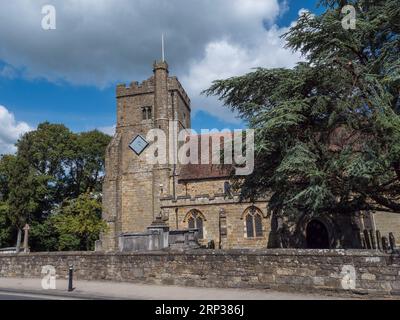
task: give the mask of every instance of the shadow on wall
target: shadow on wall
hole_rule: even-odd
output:
[[[287,248],[310,249],[363,249],[362,240],[360,237],[360,230],[351,217],[344,216],[323,215],[311,217],[305,214],[295,219],[285,219],[273,213],[271,220],[271,231],[268,243],[268,248]]]

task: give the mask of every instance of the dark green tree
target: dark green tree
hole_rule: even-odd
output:
[[[13,246],[16,244],[12,242],[13,236],[12,236],[15,231],[15,228],[12,224],[10,218],[10,210],[8,202],[9,194],[9,185],[11,174],[15,161],[15,156],[11,155],[5,155],[0,157],[0,248],[3,247]]]
[[[76,247],[82,247],[81,241],[86,241],[72,234],[60,233],[61,228],[55,228],[53,219],[67,198],[71,201],[88,192],[100,192],[104,173],[104,165],[105,149],[112,138],[96,130],[77,134],[72,132],[63,125],[46,123],[39,125],[37,129],[22,136],[17,145],[18,150],[15,156],[3,156],[0,160],[0,204],[1,208],[0,225],[4,225],[4,232],[0,236],[6,238],[10,233],[18,235],[16,242],[20,243],[21,237],[21,228],[27,223],[31,224],[30,239],[31,250],[49,251],[63,249],[74,248],[73,245],[66,246],[59,243],[74,243]],[[13,235],[8,243],[16,243]],[[98,237],[98,233],[94,233],[94,237]],[[84,237],[91,237],[87,233]]]
[[[37,210],[38,203],[35,201],[34,186],[34,177],[28,162],[23,158],[19,157],[15,157],[11,167],[10,176],[8,186],[9,190],[8,199],[8,217],[11,222],[11,226],[17,229],[17,252],[19,250],[21,243],[22,230],[24,226],[31,218],[31,214]]]
[[[5,247],[10,247],[14,245],[11,243],[12,235],[12,228],[11,223],[9,220],[9,208],[7,203],[3,201],[0,201],[0,248]]]
[[[243,76],[217,81],[204,93],[216,96],[256,130],[256,164],[254,173],[244,178],[234,178],[235,186],[241,189],[242,199],[253,199],[272,195],[269,207],[271,211],[298,219],[300,215],[328,214],[352,214],[361,210],[372,210],[400,212],[400,8],[398,0],[377,0],[331,1],[320,1],[326,9],[321,15],[303,14],[285,36],[288,47],[303,54],[306,62],[300,63],[293,69],[259,69]],[[356,9],[356,29],[345,30],[342,26],[342,6],[352,4]]]
[[[14,156],[10,155],[2,155],[4,156],[0,156],[0,200],[3,201],[7,199],[8,198],[9,190],[8,186],[12,164],[14,159]]]
[[[72,188],[69,193],[71,197],[76,197],[85,192],[101,192],[104,173],[105,154],[105,150],[111,139],[108,135],[96,130],[93,131],[81,133],[76,136],[75,154],[72,160],[69,175],[69,184]]]
[[[37,129],[27,133],[18,141],[17,146],[18,149],[17,156],[26,160],[34,172],[36,182],[35,185],[36,189],[34,193],[37,197],[39,203],[38,210],[36,214],[37,219],[45,218],[50,214],[52,209],[55,204],[60,203],[69,195],[67,182],[72,162],[75,155],[76,143],[76,135],[63,125],[59,124],[51,124],[46,122],[39,125]]]

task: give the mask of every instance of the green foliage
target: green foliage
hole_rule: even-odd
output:
[[[5,200],[7,199],[9,194],[9,190],[8,183],[10,179],[10,176],[15,156],[11,155],[3,155],[5,156],[0,157],[0,195],[1,199],[0,200]]]
[[[34,182],[34,177],[28,162],[23,157],[15,157],[11,167],[10,176],[8,184],[9,192],[8,196],[9,216],[13,226],[17,228],[22,229],[27,222],[30,216],[37,208],[37,204],[34,200],[34,190],[33,186]]]
[[[36,251],[45,252],[50,251],[54,251],[58,250],[59,242],[59,235],[52,221],[51,217],[50,217],[40,222],[36,221],[32,221],[30,225],[30,247]]]
[[[11,224],[8,218],[9,212],[9,208],[6,202],[0,202],[0,248],[3,247],[7,247],[11,246],[10,240],[11,238]]]
[[[101,192],[101,181],[104,172],[105,150],[110,141],[110,137],[96,130],[95,131],[87,132],[78,134],[76,138],[75,154],[71,163],[71,168],[69,184],[73,187],[69,195],[75,197],[84,192]]]
[[[360,210],[376,210],[400,212],[400,16],[400,7],[397,0],[363,1],[320,1],[328,9],[319,16],[304,13],[284,37],[289,48],[299,51],[305,56],[307,62],[299,63],[294,69],[258,69],[244,76],[215,81],[205,94],[216,95],[231,109],[237,111],[250,127],[256,129],[256,167],[254,173],[244,179],[235,179],[235,186],[241,189],[243,199],[253,199],[272,194],[270,209],[275,212],[288,214],[353,213]],[[353,4],[357,9],[357,29],[345,30],[341,24],[342,19],[341,8],[347,4]]]
[[[37,130],[28,133],[21,137],[17,144],[18,151],[16,155],[5,155],[0,158],[0,201],[7,203],[7,225],[11,226],[12,236],[7,241],[15,244],[15,229],[23,227],[25,223],[31,224],[31,250],[50,251],[60,249],[64,250],[90,247],[94,238],[98,236],[98,232],[94,231],[93,235],[85,234],[86,239],[80,239],[78,235],[68,235],[64,233],[59,233],[60,229],[55,228],[53,218],[63,204],[65,199],[76,199],[82,194],[89,192],[100,192],[104,173],[104,163],[105,149],[112,138],[96,130],[89,132],[75,134],[63,125],[57,124],[51,124],[46,122],[38,126]]]
[[[100,233],[106,230],[107,225],[101,218],[101,202],[98,195],[97,196],[86,193],[81,195],[76,199],[66,201],[60,209],[58,214],[55,215],[51,218],[53,223],[60,236],[59,250],[77,250],[81,249],[88,250],[93,250],[94,246],[94,242],[98,239]]]

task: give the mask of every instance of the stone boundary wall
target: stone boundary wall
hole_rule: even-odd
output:
[[[72,264],[75,270],[74,279],[87,280],[105,280],[135,282],[154,284],[208,287],[269,289],[296,292],[306,292],[326,291],[344,294],[364,294],[394,296],[400,295],[400,254],[390,255],[374,251],[342,250],[242,250],[220,251],[198,249],[182,252],[108,253],[83,252],[57,253],[6,254],[0,256],[0,288],[1,286],[1,277],[14,277],[41,278],[42,266],[51,265],[56,268],[57,278],[67,278],[68,266]]]

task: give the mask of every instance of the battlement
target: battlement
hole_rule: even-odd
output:
[[[233,204],[241,202],[240,195],[239,193],[233,193],[230,197],[226,194],[222,193],[211,193],[209,194],[197,194],[179,195],[174,199],[173,195],[168,195],[160,198],[161,203],[161,207],[166,209],[170,208],[183,207],[189,207],[201,205],[214,205]],[[270,195],[268,195],[264,198],[261,198],[255,201],[255,203],[263,203],[269,201]],[[248,203],[245,200],[244,203]]]
[[[161,206],[164,208],[185,206],[189,206],[205,204],[217,204],[238,203],[240,200],[240,194],[234,194],[230,197],[222,193],[216,193],[214,194],[200,194],[196,195],[178,196],[175,200],[172,195],[166,196],[160,199],[161,201]],[[264,199],[260,202],[265,201]]]
[[[154,76],[152,76],[152,77],[140,83],[136,81],[131,82],[129,86],[125,84],[118,84],[116,88],[116,94],[117,98],[136,95],[152,93],[154,92]]]
[[[136,81],[131,82],[128,86],[125,84],[118,84],[116,88],[116,94],[117,98],[145,94],[149,94],[154,93],[155,87],[154,75],[148,79],[140,83]],[[168,77],[168,91],[177,91],[190,109],[191,100],[180,82],[176,76]]]
[[[189,108],[190,110],[191,101],[189,97],[179,80],[176,76],[173,76],[168,78],[168,87],[169,91],[173,91],[172,90],[179,92],[179,93],[186,104]]]

